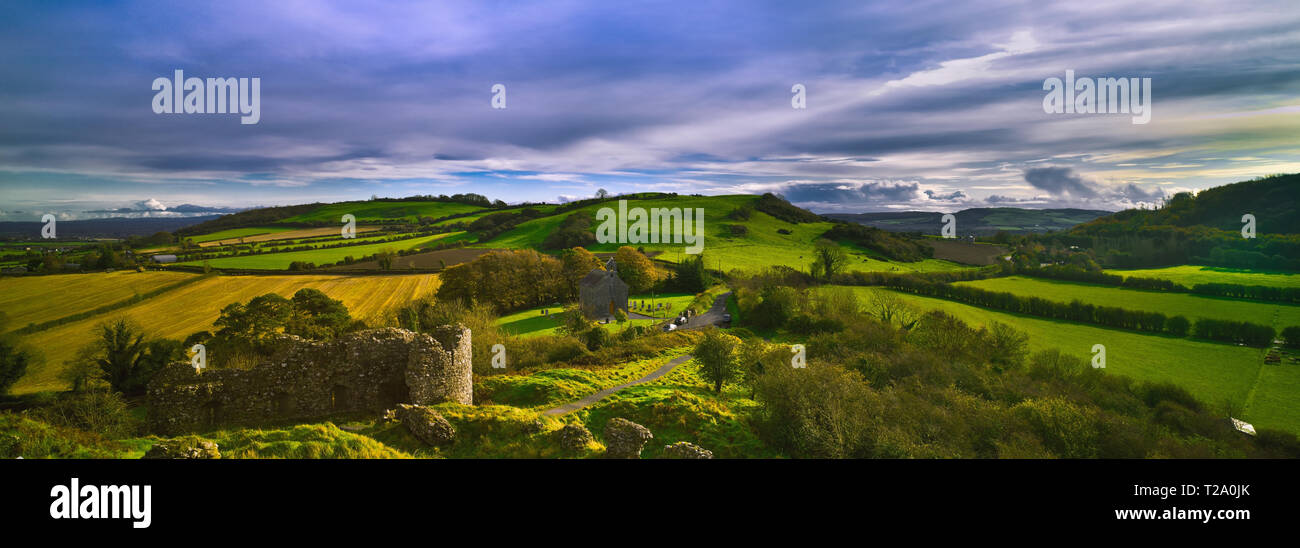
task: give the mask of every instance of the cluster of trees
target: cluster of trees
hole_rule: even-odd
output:
[[[837,222],[831,229],[822,234],[822,238],[837,241],[848,241],[865,248],[875,251],[892,260],[907,262],[920,261],[933,256],[933,248],[918,238],[913,238],[865,225],[853,223]]]
[[[1260,300],[1300,303],[1300,288],[1288,287],[1289,288],[1265,286],[1219,283],[1195,284],[1190,291],[1197,294]]]
[[[781,220],[796,224],[803,223],[822,222],[827,220],[819,215],[793,205],[784,199],[771,193],[766,193],[753,203],[753,208]]]
[[[345,305],[339,300],[331,298],[317,289],[305,288],[295,293],[289,300],[273,292],[256,297],[245,303],[231,303],[222,309],[215,325],[218,329],[215,334],[204,332],[195,333],[185,340],[184,347],[188,348],[197,342],[208,346],[208,361],[215,367],[240,367],[253,365],[279,348],[281,333],[316,340],[329,340],[351,331],[364,328],[365,324],[352,318]]]
[[[443,271],[437,298],[444,301],[458,301],[468,304],[481,303],[490,305],[499,313],[572,300],[574,284],[570,281],[575,272],[570,271],[566,277],[565,263],[558,259],[530,250],[497,250],[481,255],[470,262],[454,266]]]
[[[596,241],[595,234],[591,226],[594,220],[591,216],[584,213],[574,213],[564,218],[554,232],[550,233],[543,241],[541,245],[543,249],[562,249],[595,245]]]
[[[1300,456],[1300,443],[1293,434],[1261,428],[1257,437],[1239,435],[1224,418],[1232,411],[1206,406],[1177,385],[1139,382],[1092,367],[1083,359],[1052,350],[1029,354],[1025,335],[1003,324],[977,329],[938,311],[915,318],[910,328],[860,317],[830,316],[843,321],[843,329],[797,338],[807,349],[803,368],[793,368],[790,346],[768,344],[742,329],[731,330],[742,338],[738,342],[719,337],[733,352],[710,352],[733,358],[733,368],[717,367],[727,361],[713,358],[701,364],[701,375],[716,390],[718,380],[743,383],[757,401],[756,431],[765,444],[791,457],[824,458],[1145,458],[1157,456],[1181,458]]]
[[[1250,346],[1263,347],[1269,346],[1277,333],[1273,327],[1238,321],[1210,319],[1197,319],[1193,332],[1194,336],[1205,339],[1233,342],[1239,342]]]

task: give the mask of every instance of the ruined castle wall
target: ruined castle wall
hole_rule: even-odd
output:
[[[209,370],[199,374],[186,364],[169,365],[155,377],[148,388],[149,426],[153,431],[168,435],[232,425],[249,425],[273,420],[302,419],[363,410],[377,411],[403,403],[430,405],[447,401],[472,404],[472,378],[469,329],[459,325],[439,327],[428,335],[392,328],[356,332],[333,341],[319,342],[290,337],[285,348],[267,362],[250,369]]]

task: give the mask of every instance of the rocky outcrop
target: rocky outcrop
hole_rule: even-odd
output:
[[[282,349],[267,362],[250,369],[207,370],[200,374],[186,364],[173,364],[160,371],[150,383],[147,393],[150,430],[166,435],[210,429],[230,424],[255,424],[268,420],[305,419],[355,411],[379,411],[402,403],[429,405],[446,401],[472,404],[471,341],[469,329],[459,325],[438,327],[426,334],[393,328],[359,331],[331,341],[311,341],[285,335]]]
[[[558,444],[564,451],[572,453],[585,451],[588,446],[594,439],[590,431],[582,425],[578,424],[568,424],[558,430],[555,434]]]
[[[142,458],[147,459],[220,459],[219,446],[214,442],[191,436],[187,437],[160,441],[154,444],[145,454]]]
[[[621,418],[614,418],[607,422],[605,429],[605,444],[607,448],[606,456],[610,458],[625,459],[632,459],[639,458],[641,451],[648,440],[653,438],[652,434],[646,427]]]
[[[672,459],[713,459],[713,453],[694,444],[683,441],[664,446],[663,458]]]
[[[437,412],[424,406],[401,404],[396,408],[396,416],[414,437],[426,444],[437,446],[450,444],[455,441],[456,431],[453,425]]]

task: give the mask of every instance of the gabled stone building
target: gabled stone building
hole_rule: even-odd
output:
[[[612,318],[616,310],[621,309],[626,313],[628,309],[628,286],[618,275],[616,262],[611,258],[606,264],[606,270],[594,269],[579,282],[579,301],[581,310],[586,318],[593,320]]]

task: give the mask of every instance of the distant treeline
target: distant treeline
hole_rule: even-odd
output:
[[[1157,312],[1128,310],[1123,308],[1092,305],[1076,300],[1066,303],[1030,296],[1020,296],[1012,293],[990,291],[970,286],[936,283],[909,276],[901,276],[886,281],[885,286],[909,293],[961,302],[981,307],[1053,319],[1072,321],[1153,333],[1164,333],[1181,337],[1190,333],[1199,338],[1264,347],[1271,343],[1276,333],[1272,327],[1244,322],[1198,318],[1193,329],[1190,320],[1182,316],[1170,316]]]
[[[1300,288],[1288,288],[1269,286],[1217,283],[1196,284],[1190,288],[1169,280],[1118,275],[1063,266],[1051,266],[1043,268],[1018,269],[1016,273],[1027,276],[1106,285],[1131,289],[1152,290],[1189,293],[1202,295],[1294,303],[1300,303]]]

